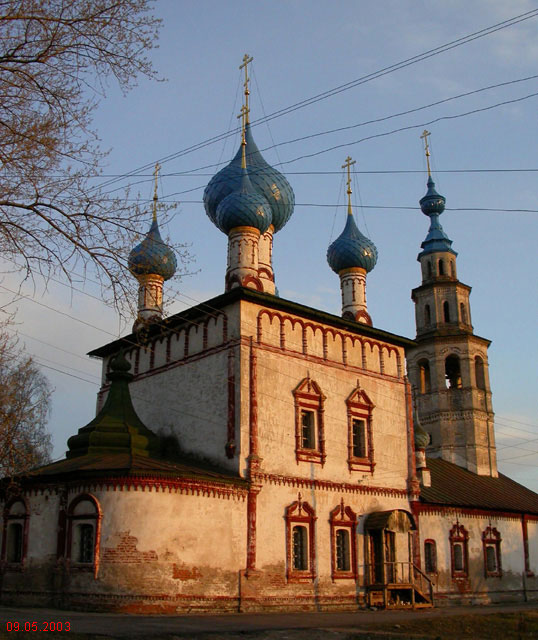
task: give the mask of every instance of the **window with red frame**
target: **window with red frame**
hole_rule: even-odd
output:
[[[324,404],[325,398],[318,384],[307,376],[293,391],[295,406],[295,444],[297,461],[315,462],[323,465],[326,459],[324,429]]]
[[[436,544],[434,540],[425,540],[424,545],[424,567],[426,573],[437,573],[437,559]]]
[[[451,563],[452,577],[457,578],[468,578],[468,543],[469,535],[464,526],[458,523],[453,526],[450,532],[449,537],[451,552]]]
[[[100,507],[95,497],[89,494],[81,494],[72,500],[69,506],[67,516],[67,556],[70,562],[70,566],[80,569],[94,570],[96,566],[98,555],[100,531],[101,513]]]
[[[348,466],[350,470],[365,471],[373,472],[374,466],[374,453],[372,429],[372,416],[374,405],[366,393],[358,386],[346,400],[348,423]]]
[[[502,577],[501,552],[500,548],[501,544],[501,536],[497,529],[490,526],[489,525],[482,534],[482,539],[484,558],[485,577]]]
[[[287,578],[289,582],[307,582],[315,579],[315,524],[316,518],[314,510],[307,502],[302,501],[301,494],[297,500],[285,509],[286,531]]]
[[[331,511],[330,516],[331,543],[332,551],[331,557],[332,579],[357,579],[356,538],[356,528],[357,516],[351,508],[345,506],[342,498],[341,504]]]
[[[28,509],[25,501],[21,498],[14,498],[6,503],[4,510],[4,522],[1,554],[2,560],[11,568],[22,568],[27,552],[28,522]]]

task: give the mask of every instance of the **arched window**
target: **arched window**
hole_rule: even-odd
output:
[[[455,264],[453,260],[451,260],[450,263],[450,273],[452,278],[456,278],[455,268]]]
[[[502,575],[501,556],[500,548],[501,542],[501,536],[497,529],[490,526],[489,525],[482,534],[482,538],[484,558],[484,568],[486,577],[499,577]]]
[[[447,388],[452,389],[461,389],[462,387],[461,371],[460,366],[460,360],[458,356],[452,354],[447,357],[445,361],[445,372],[446,384]]]
[[[68,521],[67,540],[67,557],[73,567],[85,569],[93,569],[95,574],[98,561],[98,555],[100,531],[101,511],[98,503],[95,497],[89,494],[81,494],[72,500],[69,506],[67,517]]]
[[[423,359],[418,362],[419,374],[419,389],[421,394],[428,393],[431,391],[431,381],[429,361],[427,359]]]
[[[486,389],[484,368],[484,364],[483,359],[479,356],[475,356],[475,374],[476,386],[480,389],[484,390]]]
[[[443,310],[444,322],[448,323],[451,321],[450,318],[450,309],[448,301],[444,301],[443,304]]]
[[[443,259],[439,259],[438,264],[438,271],[440,276],[444,276],[445,274],[444,262]]]
[[[348,466],[350,471],[373,471],[374,466],[373,429],[373,413],[374,405],[366,393],[358,386],[346,400],[348,423]]]
[[[351,578],[356,579],[357,575],[356,542],[356,529],[357,515],[350,507],[346,507],[342,498],[340,505],[331,511],[330,516],[330,522],[332,554],[331,562],[332,566],[332,580]]]
[[[4,561],[9,565],[22,565],[25,559],[27,550],[28,520],[28,510],[25,501],[21,498],[14,498],[6,503],[4,510],[4,521],[1,556]]]
[[[460,319],[463,324],[468,324],[467,314],[466,307],[464,303],[460,303]]]
[[[289,582],[301,582],[315,579],[315,522],[316,518],[314,509],[306,502],[302,500],[300,493],[297,500],[285,509],[287,545],[287,578]]]
[[[426,304],[424,308],[424,322],[427,327],[431,324],[431,314],[430,305]]]
[[[469,535],[466,529],[461,525],[457,523],[453,527],[449,535],[449,539],[451,551],[451,560],[452,576],[456,578],[460,577],[464,578],[468,577],[468,543]]]
[[[424,549],[425,571],[427,573],[437,573],[437,561],[436,544],[434,540],[429,539],[424,541]]]

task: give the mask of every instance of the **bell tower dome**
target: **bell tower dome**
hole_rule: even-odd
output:
[[[432,457],[440,457],[480,475],[498,476],[494,435],[494,419],[489,381],[487,349],[491,341],[475,335],[472,327],[469,296],[472,288],[458,280],[456,265],[457,254],[452,248],[452,244],[438,220],[445,207],[445,198],[436,191],[430,168],[428,140],[429,132],[423,133],[428,169],[427,193],[420,201],[421,211],[430,218],[430,227],[417,258],[421,265],[422,285],[412,290],[412,299],[415,304],[416,332],[416,345],[407,354],[409,377],[416,390],[418,417],[430,440],[425,452]]]

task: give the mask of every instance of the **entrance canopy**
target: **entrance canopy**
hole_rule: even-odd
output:
[[[374,512],[368,515],[364,525],[366,530],[388,530],[401,533],[405,533],[411,530],[416,530],[416,525],[412,515],[408,511],[398,509],[378,512]]]

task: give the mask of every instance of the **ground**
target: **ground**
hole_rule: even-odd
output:
[[[14,609],[0,606],[0,640],[26,640],[34,638],[54,621],[70,621],[71,630],[61,632],[47,631],[46,638],[50,640],[121,640],[135,637],[147,640],[389,640],[407,639],[440,640],[524,640],[538,638],[538,605],[498,605],[490,607],[463,607],[422,611],[362,611],[350,613],[251,614],[220,616],[185,616],[177,617],[121,615],[58,611],[39,609]],[[17,632],[8,630],[16,628],[16,621],[21,629],[33,621],[39,631]]]

